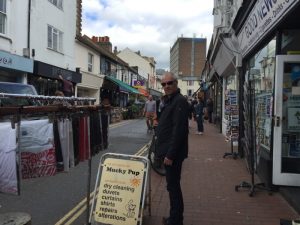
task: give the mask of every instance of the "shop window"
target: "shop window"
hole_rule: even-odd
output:
[[[89,53],[88,54],[88,71],[91,72],[93,71],[93,54]]]
[[[300,36],[300,30],[285,30],[282,32],[281,53],[284,54],[300,54],[299,42]]]
[[[271,143],[272,117],[273,92],[275,72],[275,55],[276,41],[274,37],[266,46],[256,53],[252,59],[250,59],[248,72],[249,76],[249,82],[250,80],[254,89],[255,107],[254,115],[255,119],[256,147],[257,153],[263,149],[269,151]]]
[[[5,34],[6,28],[6,17],[7,19],[6,10],[6,0],[0,0],[0,33]]]
[[[63,0],[47,0],[50,2],[58,8],[62,10],[63,8]]]
[[[48,26],[48,48],[51,49],[55,51],[62,52],[63,50],[63,32],[62,32],[55,28],[49,25]]]

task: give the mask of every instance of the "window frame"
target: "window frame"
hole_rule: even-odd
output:
[[[0,34],[6,34],[7,18],[7,0],[1,0],[0,1],[0,2],[2,1],[2,5],[3,11],[0,10],[0,18],[2,17],[3,19],[3,23],[1,24],[0,22]]]
[[[93,72],[93,67],[94,55],[93,54],[89,52],[88,55],[88,72]]]
[[[49,2],[58,8],[62,10],[63,10],[63,0],[52,0],[48,0]],[[54,2],[56,1],[56,3]]]
[[[63,32],[56,28],[48,24],[47,27],[47,45],[48,49],[62,53],[63,51]],[[50,33],[48,32],[50,31]],[[49,35],[50,34],[50,38]],[[55,42],[56,40],[56,44]],[[50,27],[50,30],[49,29]]]

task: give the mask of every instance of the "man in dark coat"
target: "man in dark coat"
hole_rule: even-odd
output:
[[[172,73],[168,72],[163,75],[161,83],[165,93],[163,106],[158,125],[156,133],[157,137],[156,148],[159,157],[163,158],[166,169],[166,173],[167,189],[169,193],[170,205],[170,214],[168,218],[163,218],[163,225],[183,225],[183,213],[184,209],[183,198],[180,183],[182,163],[188,155],[188,122],[189,108],[188,103],[184,96],[180,94],[180,91],[178,87],[178,82],[175,76]]]

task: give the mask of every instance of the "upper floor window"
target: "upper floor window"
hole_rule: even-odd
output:
[[[88,54],[88,71],[91,72],[93,71],[93,54],[89,53]]]
[[[54,5],[60,9],[63,9],[63,0],[47,0],[50,2]]]
[[[6,0],[0,0],[0,33],[5,34],[6,30],[6,16],[7,18],[6,11]]]
[[[49,25],[48,26],[48,48],[52,49],[56,51],[61,52],[63,51],[63,32],[62,32],[55,28]]]

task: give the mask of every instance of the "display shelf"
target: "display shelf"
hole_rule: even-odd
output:
[[[238,104],[237,91],[235,90],[227,90],[227,92],[225,94],[225,108],[224,117],[227,121],[226,126],[226,136],[227,140],[231,140],[232,138],[237,139],[239,134],[238,135],[239,129],[239,111]]]

